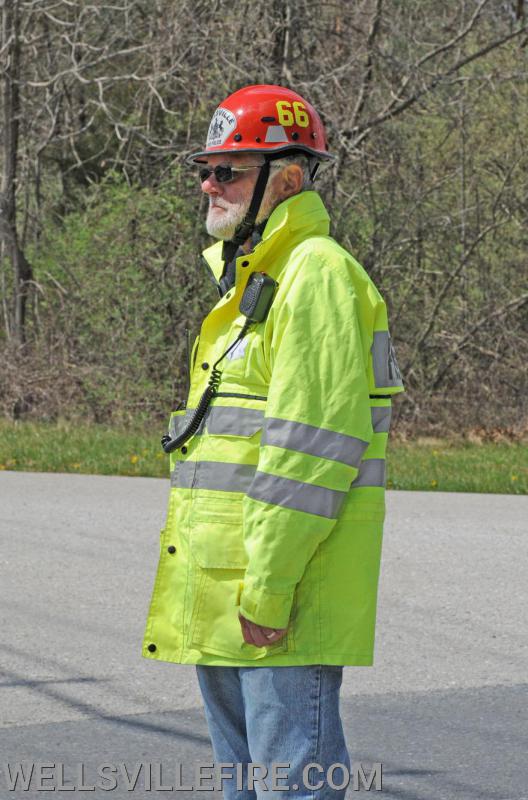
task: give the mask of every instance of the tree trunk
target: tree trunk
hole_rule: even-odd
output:
[[[12,334],[15,341],[22,346],[25,342],[26,312],[29,287],[32,277],[32,268],[19,244],[16,221],[16,199],[20,110],[20,37],[19,5],[18,0],[4,0],[2,11],[2,32],[1,43],[5,61],[3,68],[3,150],[4,173],[0,195],[0,237],[4,245],[4,251],[11,262],[14,276]]]

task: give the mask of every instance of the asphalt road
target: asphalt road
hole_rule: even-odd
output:
[[[4,472],[0,474],[0,597],[2,644],[0,651],[0,797],[48,798],[42,791],[8,791],[6,762],[65,764],[65,781],[79,788],[61,797],[118,798],[199,797],[201,793],[148,790],[143,766],[134,792],[121,780],[114,791],[82,791],[78,764],[85,763],[85,786],[96,780],[97,765],[123,763],[131,776],[137,764],[163,763],[163,781],[174,784],[174,768],[183,763],[184,778],[193,780],[193,765],[213,760],[193,667],[143,661],[140,655],[143,627],[158,554],[158,537],[165,515],[168,487],[165,480],[130,478]],[[528,798],[527,615],[528,497],[407,492],[389,492],[381,580],[375,667],[345,669],[342,710],[352,761],[383,764],[383,791],[375,794],[389,800],[519,800]]]

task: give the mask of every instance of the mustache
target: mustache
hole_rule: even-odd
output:
[[[220,208],[224,210],[231,211],[238,211],[245,207],[245,202],[231,202],[231,203],[209,196],[209,208]]]
[[[213,197],[209,196],[209,207],[218,207],[226,210],[231,206],[228,204],[226,204]]]

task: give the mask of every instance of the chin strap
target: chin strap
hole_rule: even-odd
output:
[[[264,164],[260,169],[253,194],[248,210],[242,221],[237,227],[231,240],[224,242],[222,253],[222,257],[224,261],[224,270],[233,258],[238,249],[251,235],[255,228],[256,219],[258,215],[269,177],[270,169],[270,162],[267,158]]]

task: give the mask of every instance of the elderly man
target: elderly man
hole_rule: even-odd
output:
[[[171,493],[143,649],[145,657],[196,665],[216,761],[233,765],[233,778],[224,782],[224,797],[255,798],[276,790],[283,797],[311,798],[344,797],[350,763],[338,710],[343,666],[372,664],[377,590],[384,515],[385,453],[391,410],[391,396],[404,388],[389,337],[385,302],[363,268],[329,236],[329,217],[312,184],[319,164],[330,159],[323,125],[315,109],[295,92],[278,86],[249,86],[228,97],[214,112],[205,149],[190,157],[199,170],[202,191],[208,195],[207,231],[219,241],[203,253],[220,298],[203,322],[191,356],[190,390],[185,409],[174,412],[164,446],[171,455]],[[277,780],[277,764],[287,764]]]

